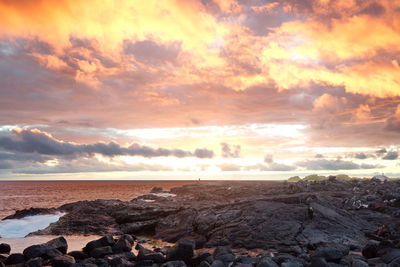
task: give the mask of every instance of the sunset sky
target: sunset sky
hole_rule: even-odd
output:
[[[206,178],[267,179],[286,178],[294,175],[346,173],[357,176],[371,176],[377,172],[399,177],[400,113],[400,0],[169,0],[130,1],[126,0],[0,0],[0,179],[155,179]]]

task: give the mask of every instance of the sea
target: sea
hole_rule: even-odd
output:
[[[153,187],[161,187],[165,190],[194,182],[195,181],[151,181],[0,181],[0,220],[9,215],[14,214],[15,210],[27,209],[32,207],[37,208],[47,208],[58,207],[64,204],[84,200],[109,199],[130,200],[136,197],[150,192]]]

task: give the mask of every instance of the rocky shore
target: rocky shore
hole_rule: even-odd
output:
[[[67,213],[59,221],[42,230],[31,234],[40,235],[102,234],[103,238],[88,243],[82,250],[68,253],[65,239],[58,238],[48,243],[27,248],[23,254],[2,255],[0,264],[9,265],[16,264],[32,266],[50,265],[57,266],[186,266],[218,267],[229,266],[257,267],[280,266],[400,266],[400,181],[360,180],[344,181],[331,177],[325,181],[272,182],[202,182],[171,189],[168,193],[155,187],[151,193],[126,202],[115,200],[82,201],[64,205],[54,210],[32,209],[17,212],[8,219],[19,218],[30,215],[58,212]],[[169,242],[175,245],[146,247],[134,236],[145,236]],[[0,253],[7,254],[7,249],[1,250],[5,245],[0,245]]]

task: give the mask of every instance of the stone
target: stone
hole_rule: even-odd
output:
[[[310,267],[327,267],[328,265],[328,264],[325,258],[319,257],[315,257],[311,258],[311,260]]]
[[[5,265],[13,265],[23,263],[25,262],[25,258],[23,254],[19,253],[14,253],[10,255],[9,255],[4,262]]]
[[[182,241],[181,241],[175,246],[167,250],[166,259],[168,261],[177,261],[181,260],[186,262],[188,264],[193,257],[194,255],[194,246],[195,248],[194,242],[185,240],[184,240]]]
[[[1,243],[0,246],[0,254],[8,254],[10,253],[11,249],[10,245],[5,243]]]
[[[75,263],[75,261],[74,257],[67,255],[61,255],[63,256],[59,256],[52,259],[51,262],[52,267],[68,267]]]
[[[328,244],[324,244],[320,246],[318,246],[315,252],[314,256],[317,257],[322,257],[326,259],[328,261],[336,261],[340,260],[344,256],[348,255],[349,251],[350,251],[348,246],[343,245],[334,243],[330,243]]]
[[[235,260],[235,256],[232,252],[230,248],[221,246],[218,246],[214,251],[213,256],[215,260],[219,260],[225,263],[233,262]]]
[[[90,256],[82,251],[72,251],[67,254],[75,258],[75,260],[81,260],[89,258]]]
[[[60,237],[53,239],[45,243],[48,247],[54,248],[60,251],[61,253],[66,254],[68,249],[68,245],[66,239],[63,237]]]
[[[185,267],[187,266],[185,262],[183,261],[169,261],[161,265],[161,267]]]
[[[223,261],[220,260],[216,260],[212,262],[211,267],[226,267]]]
[[[33,245],[26,248],[23,252],[24,256],[28,259],[40,257],[45,259],[49,259],[63,255],[58,249],[50,247],[50,246],[43,244],[39,245]]]
[[[201,264],[198,264],[198,267],[211,267],[210,263],[206,261],[202,261],[202,262],[199,263]]]
[[[152,261],[155,263],[161,263],[165,262],[165,257],[161,253],[155,252],[151,250],[141,247],[140,248],[137,256],[137,260],[140,261]]]
[[[128,252],[132,250],[132,247],[133,239],[131,244],[128,239],[126,239],[123,235],[122,237],[118,239],[118,240],[112,247],[113,252],[115,253]]]
[[[375,241],[370,241],[363,247],[362,252],[362,254],[365,258],[369,259],[370,258],[374,258],[378,256],[378,252],[379,242]]]
[[[357,259],[354,259],[352,262],[351,267],[367,267],[369,266],[367,262]]]
[[[113,251],[111,247],[109,246],[104,246],[106,247],[101,247],[91,250],[90,255],[92,257],[96,258],[100,258],[113,253]]]
[[[390,263],[394,260],[398,258],[400,258],[400,249],[390,249],[382,256],[381,257],[382,261],[386,263]]]
[[[33,258],[27,261],[26,264],[29,267],[41,267],[43,264],[43,259],[39,257],[37,258]]]
[[[257,267],[279,267],[279,265],[269,257],[265,257],[261,258],[260,262],[255,266]]]
[[[281,267],[301,267],[305,266],[300,262],[298,261],[288,260],[290,261],[286,261],[281,264]]]
[[[112,246],[116,243],[115,242],[112,236],[113,235],[106,235],[99,239],[88,242],[84,248],[83,249],[84,252],[88,254],[94,249],[108,246]]]

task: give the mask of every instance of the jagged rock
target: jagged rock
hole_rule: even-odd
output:
[[[29,267],[41,267],[43,264],[43,259],[38,257],[39,258],[33,258],[27,261],[26,264]]]
[[[233,262],[235,260],[235,256],[229,247],[217,247],[214,251],[213,256],[215,260],[219,260],[225,263]]]
[[[100,258],[113,253],[113,251],[111,247],[109,246],[103,246],[105,247],[100,247],[92,249],[90,253],[90,256],[96,258]]]
[[[210,263],[206,261],[204,261],[200,262],[201,263],[197,266],[200,267],[211,267]]]
[[[60,237],[53,239],[45,243],[45,245],[50,246],[48,247],[54,248],[60,251],[61,253],[66,254],[68,249],[68,245],[66,239],[63,237]]]
[[[379,242],[375,241],[369,241],[364,247],[362,251],[362,255],[366,258],[368,259],[370,258],[374,258],[378,256],[378,254]]]
[[[315,257],[311,258],[311,260],[310,267],[327,267],[329,266],[325,258],[319,257]]]
[[[298,261],[289,260],[284,262],[281,265],[281,267],[302,267],[305,265],[303,264],[302,263]]]
[[[357,259],[356,259],[352,261],[351,267],[367,267],[369,266],[367,262]]]
[[[4,262],[5,265],[13,265],[23,263],[25,262],[25,258],[23,254],[19,253],[13,253],[8,256]]]
[[[212,262],[211,267],[226,267],[223,261],[220,260],[216,260]]]
[[[132,240],[126,237],[130,236],[128,235],[120,237],[116,243],[112,246],[112,249],[114,253],[128,252],[132,250],[133,238]]]
[[[24,248],[23,254],[27,260],[28,259],[40,257],[46,259],[51,259],[62,255],[64,254],[57,249],[44,244],[40,244],[42,245],[34,245],[30,246],[25,249]]]
[[[184,261],[179,261],[180,260],[176,261],[169,261],[161,265],[161,267],[186,267],[186,265]]]
[[[51,260],[52,267],[68,267],[75,263],[75,261],[74,257],[67,255],[64,255],[56,257]]]
[[[5,243],[1,243],[0,246],[0,254],[8,254],[10,253],[11,249],[10,245]]]
[[[262,257],[259,262],[256,266],[257,267],[279,267],[279,265],[269,257]]]
[[[152,261],[156,263],[161,263],[165,262],[165,257],[161,253],[155,252],[151,250],[141,247],[140,246],[139,251],[137,256],[137,260],[140,261]]]
[[[108,246],[112,246],[116,243],[115,242],[112,235],[106,235],[99,239],[88,242],[84,248],[83,247],[83,251],[88,254],[90,254],[91,251],[97,248],[99,248]]]
[[[390,249],[382,256],[381,257],[382,261],[386,263],[390,263],[395,260],[395,259],[400,258],[400,249]]]

